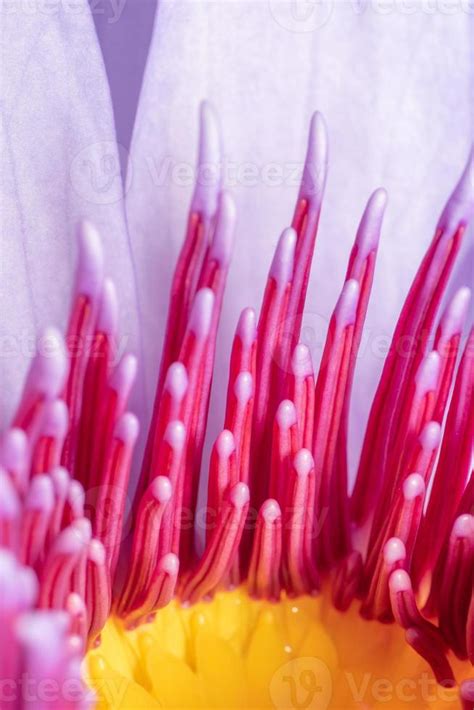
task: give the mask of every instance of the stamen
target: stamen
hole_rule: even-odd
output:
[[[295,456],[290,472],[285,504],[283,511],[283,547],[282,572],[284,577],[286,590],[291,594],[295,595],[313,592],[318,588],[318,581],[313,562],[314,529],[313,525],[314,517],[314,504],[316,492],[315,471],[315,463],[309,450],[301,449]]]
[[[111,588],[105,549],[101,542],[95,539],[90,542],[88,550],[86,588],[85,600],[86,602],[88,625],[87,632],[90,645],[93,645],[105,624],[110,612],[111,604]]]
[[[239,318],[232,346],[229,371],[229,383],[228,400],[229,398],[229,392],[234,385],[237,377],[241,372],[248,372],[255,378],[257,337],[256,316],[255,311],[251,308],[246,308],[242,312]]]
[[[7,430],[0,439],[0,464],[8,473],[17,491],[20,495],[24,494],[26,490],[28,481],[29,467],[28,441],[25,432],[21,429],[13,428]]]
[[[447,306],[440,320],[435,338],[434,348],[441,356],[441,370],[436,407],[433,417],[436,421],[442,422],[450,390],[464,324],[466,320],[471,295],[470,288],[461,288],[456,293]]]
[[[81,410],[83,382],[89,353],[87,346],[90,336],[93,332],[96,317],[100,302],[103,279],[103,256],[102,247],[99,235],[95,228],[88,222],[84,222],[80,225],[79,234],[79,257],[76,278],[76,291],[69,321],[66,341],[69,353],[70,370],[64,393],[64,398],[68,408],[70,419],[70,426],[63,451],[62,464],[70,470],[74,470],[77,443],[78,439],[78,427]]]
[[[5,470],[0,467],[0,489],[2,493],[0,497],[0,549],[5,548],[16,552],[18,548],[19,538],[19,524],[21,512],[21,508],[20,499],[16,489],[10,477]]]
[[[242,482],[248,483],[249,474],[251,429],[253,410],[254,380],[250,372],[242,371],[237,375],[233,388],[229,388],[226,411],[225,424],[226,428],[232,432],[235,440],[237,469],[239,472],[239,477]]]
[[[363,595],[363,602],[360,611],[362,617],[369,620],[376,619],[383,623],[389,623],[393,621],[393,616],[390,599],[388,581],[394,571],[405,568],[407,555],[405,544],[400,538],[392,537],[385,542],[382,552],[373,562],[374,569],[371,578],[364,568],[365,585],[368,591]]]
[[[194,511],[197,499],[200,456],[197,451],[196,431],[197,419],[200,414],[199,402],[209,395],[202,390],[202,364],[206,357],[206,349],[212,326],[215,297],[213,291],[208,288],[204,288],[197,292],[182,345],[179,359],[185,365],[188,376],[188,387],[184,402],[182,419],[188,434],[185,470],[183,485],[182,505],[185,510]],[[194,534],[192,529],[182,531],[179,556],[182,569],[188,568],[192,561],[194,554]]]
[[[327,566],[337,552],[345,546],[343,541],[348,534],[341,526],[338,511],[332,511],[330,504],[332,488],[335,484],[333,476],[336,446],[340,427],[349,369],[357,307],[360,291],[359,283],[352,279],[345,283],[331,319],[316,385],[313,452],[315,457],[315,477],[319,487],[317,502],[317,516],[328,516],[322,527],[318,546],[321,565]]]
[[[63,526],[63,520],[66,502],[68,496],[70,485],[70,478],[68,473],[65,469],[58,467],[52,471],[50,475],[53,486],[54,494],[54,507],[50,517],[46,542],[46,549],[49,550]]]
[[[159,561],[147,587],[142,590],[140,600],[136,607],[129,613],[125,620],[126,627],[132,628],[139,620],[150,621],[156,612],[168,604],[171,600],[175,591],[179,569],[179,560],[177,556],[171,552],[162,557]]]
[[[31,432],[38,420],[42,404],[58,397],[63,389],[66,380],[68,369],[68,363],[63,339],[61,335],[56,329],[48,328],[42,334],[38,343],[38,351],[31,364],[26,380],[19,406],[13,420],[13,426]]]
[[[290,468],[291,464],[298,449],[299,438],[300,439],[297,422],[297,411],[292,401],[288,400],[283,400],[278,407],[275,418],[273,427],[270,488],[269,489],[271,496],[274,498],[283,506],[286,502],[286,490],[288,483]]]
[[[438,683],[445,687],[454,687],[456,683],[453,671],[444,653],[438,645],[433,644],[431,636],[426,634],[423,630],[417,627],[412,627],[407,630],[405,636],[407,643],[429,664]]]
[[[82,395],[81,410],[78,427],[78,438],[75,477],[83,483],[86,488],[93,484],[90,480],[90,472],[93,465],[94,442],[98,430],[102,425],[103,408],[102,404],[106,395],[106,388],[111,362],[112,353],[117,333],[118,305],[114,284],[107,278],[103,285],[97,319],[85,370]]]
[[[237,483],[228,493],[225,497],[213,531],[202,557],[195,568],[184,580],[180,595],[181,599],[185,602],[193,603],[209,595],[229,573],[240,542],[247,515],[249,503],[249,490],[247,485],[243,483]]]
[[[173,276],[165,338],[155,400],[155,409],[152,420],[154,421],[161,397],[164,379],[170,364],[178,359],[191,310],[197,292],[204,261],[214,229],[220,188],[221,146],[220,132],[214,111],[208,103],[202,103],[200,115],[200,135],[196,185],[190,209],[186,235]],[[216,179],[202,178],[203,173],[208,172],[210,166],[213,170]]]
[[[446,652],[446,644],[438,628],[425,619],[419,611],[413,591],[412,584],[409,574],[403,568],[395,571],[390,575],[389,584],[390,595],[392,610],[396,621],[403,629],[417,628],[426,638],[431,640],[432,645],[437,647],[440,652]]]
[[[472,210],[469,181],[469,167],[467,167],[452,195],[440,219],[431,245],[418,271],[401,313],[392,341],[392,347],[386,359],[381,379],[372,405],[352,501],[352,513],[354,521],[360,526],[370,517],[383,483],[381,472],[385,471],[388,453],[392,449],[397,427],[401,424],[400,412],[407,398],[406,393],[412,382],[430,335],[435,315],[462,240],[469,214]],[[408,342],[408,352],[404,351]]]
[[[26,495],[22,523],[19,557],[20,562],[35,569],[39,569],[44,559],[48,529],[52,512],[54,508],[54,493],[52,479],[47,475],[39,474],[33,478]]]
[[[95,511],[93,511],[91,516],[94,534],[104,545],[107,551],[110,571],[112,578],[115,572],[121,540],[122,523],[127,501],[132,457],[139,430],[138,419],[132,413],[124,413],[117,423],[106,460],[107,464],[100,483]]]
[[[299,436],[298,447],[311,448],[313,440],[314,410],[315,384],[313,365],[310,350],[303,344],[299,344],[294,348],[291,364],[291,369],[288,380],[288,398],[294,402],[297,414]]]
[[[459,658],[466,659],[468,655],[466,644],[466,637],[467,621],[472,594],[472,584],[474,568],[474,515],[462,515],[456,519],[449,541],[446,562],[443,567],[442,574],[436,575],[439,582],[439,625],[450,646]]]
[[[60,533],[48,554],[42,567],[40,584],[39,607],[45,609],[65,609],[66,601],[71,590],[72,575],[84,551],[89,544],[91,537],[90,522],[83,518],[75,521]]]
[[[277,501],[269,498],[262,506],[258,515],[252,553],[247,582],[250,595],[258,599],[278,600],[280,596],[280,585],[279,574],[281,562],[282,546],[282,513]]]
[[[63,400],[58,399],[45,403],[43,409],[39,430],[38,439],[35,444],[32,455],[31,470],[31,475],[34,476],[37,474],[50,471],[59,465],[65,438],[68,428],[68,415],[67,408]]]
[[[281,236],[272,262],[264,296],[258,328],[257,357],[257,373],[252,440],[252,461],[251,480],[252,505],[258,509],[269,494],[269,475],[271,443],[273,420],[278,404],[278,387],[277,370],[283,363],[277,350],[279,345],[281,329],[284,323],[293,270],[296,241],[296,232],[291,229],[286,229]]]
[[[158,476],[150,485],[146,492],[140,505],[137,517],[133,540],[133,545],[128,576],[124,589],[118,601],[116,610],[119,616],[123,618],[128,617],[132,611],[136,611],[140,607],[142,590],[147,589],[158,562],[159,544],[162,527],[163,513],[172,496],[172,487],[169,479],[165,476]]]
[[[328,155],[327,132],[324,120],[321,114],[316,111],[311,120],[306,157],[300,189],[292,223],[297,235],[297,240],[291,286],[286,315],[284,338],[282,338],[280,385],[284,376],[289,370],[291,356],[300,338],[301,327],[309,278],[326,180]]]
[[[453,524],[455,515],[468,479],[471,465],[471,438],[474,427],[474,409],[472,405],[474,384],[472,379],[474,344],[474,330],[471,330],[459,367],[455,382],[453,394],[448,413],[441,451],[427,508],[420,532],[415,558],[415,580],[418,585],[425,575],[432,572],[437,563],[443,545]],[[450,494],[445,496],[449,488]]]
[[[226,491],[235,485],[238,481],[238,472],[236,464],[236,451],[234,438],[232,432],[224,429],[218,437],[211,453],[208,489],[208,498],[207,502],[208,510],[208,516],[215,520],[223,502]]]

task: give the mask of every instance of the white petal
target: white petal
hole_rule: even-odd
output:
[[[360,215],[372,190],[382,184],[388,190],[389,200],[372,303],[367,322],[368,344],[362,350],[354,393],[352,446],[359,449],[364,422],[383,361],[371,344],[378,336],[390,334],[410,283],[444,203],[462,170],[470,141],[469,74],[469,16],[465,13],[426,12],[426,3],[411,3],[415,12],[402,12],[393,7],[389,15],[378,9],[382,4],[349,2],[304,3],[275,1],[267,2],[160,2],[132,146],[133,185],[128,195],[127,211],[134,254],[140,276],[140,297],[146,338],[147,382],[154,380],[173,261],[181,243],[192,186],[189,172],[196,155],[198,103],[203,98],[210,98],[220,114],[227,160],[230,166],[227,183],[236,195],[238,214],[237,238],[224,310],[215,392],[213,431],[221,420],[230,340],[240,309],[247,305],[259,306],[266,274],[279,233],[290,222],[297,189],[297,171],[304,157],[307,131],[311,112],[318,108],[328,121],[330,145],[329,175],[305,319],[315,355],[319,357],[328,319],[341,287],[348,255]]]
[[[107,274],[115,280],[120,294],[122,348],[139,350],[134,274],[125,225],[122,186],[109,91],[94,27],[87,3],[17,3],[10,3],[8,12],[2,6],[2,91],[3,99],[1,131],[1,203],[0,356],[1,424],[5,424],[14,406],[29,359],[34,352],[35,337],[46,324],[65,327],[71,291],[76,254],[76,227],[80,218],[86,217],[100,228],[103,239]]]

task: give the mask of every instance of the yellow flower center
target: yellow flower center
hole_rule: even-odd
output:
[[[176,601],[159,611],[152,622],[128,632],[116,619],[111,618],[104,629],[100,646],[87,654],[85,675],[96,693],[100,710],[135,710],[139,708],[172,708],[183,710],[210,708],[259,710],[266,708],[305,710],[347,710],[351,708],[384,710],[459,708],[458,690],[438,686],[428,666],[406,643],[403,630],[395,626],[363,621],[355,606],[343,615],[333,608],[328,593],[316,598],[285,599],[277,604],[249,599],[244,589],[216,594],[214,601],[183,608]],[[459,681],[469,676],[470,666],[450,658]]]

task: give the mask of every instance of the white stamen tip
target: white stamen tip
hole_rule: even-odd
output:
[[[84,219],[79,226],[79,253],[77,273],[77,293],[91,298],[95,298],[99,293],[103,282],[104,259],[102,245],[98,230],[89,222]]]
[[[134,445],[138,436],[139,430],[139,423],[137,417],[128,411],[121,416],[116,425],[115,430],[115,437],[130,446]]]
[[[262,505],[261,510],[261,514],[267,524],[272,524],[282,516],[281,509],[278,503],[275,499],[267,499]]]
[[[210,249],[210,258],[218,262],[220,266],[226,267],[230,260],[234,241],[234,237],[236,217],[236,209],[235,202],[230,193],[224,191],[220,194],[215,232]]]
[[[245,484],[240,482],[235,485],[231,490],[229,496],[231,502],[236,509],[243,508],[249,502],[250,496],[249,487]]]
[[[308,449],[304,449],[304,448],[299,450],[295,456],[294,461],[294,466],[296,473],[300,476],[305,476],[309,475],[314,466],[314,460],[311,453]]]
[[[294,403],[290,400],[283,400],[278,407],[276,414],[276,418],[278,425],[281,429],[286,431],[292,426],[296,424],[297,420],[297,414],[296,409]]]
[[[466,224],[472,219],[474,212],[474,149],[472,149],[463,172],[446,205],[438,222],[437,229],[441,230],[450,238],[460,225]]]
[[[101,298],[97,320],[96,330],[102,332],[111,337],[116,333],[118,320],[118,303],[116,291],[114,284],[111,279],[106,278],[104,282],[102,290]]]
[[[328,162],[328,142],[327,131],[325,121],[321,113],[315,112],[311,119],[305,163],[300,193],[300,198],[308,199],[311,203],[315,202],[315,207],[319,208],[325,188]]]
[[[172,486],[170,479],[166,476],[157,476],[150,485],[150,491],[153,497],[160,503],[166,503],[171,499],[173,491]]]
[[[385,189],[379,188],[373,192],[369,199],[361,220],[357,233],[356,242],[358,246],[360,256],[364,259],[373,251],[377,248],[380,236],[382,224],[388,197]]]
[[[164,440],[171,446],[174,451],[180,451],[183,449],[186,439],[186,430],[184,425],[180,420],[176,420],[170,422],[167,426],[164,435]]]
[[[257,323],[255,309],[248,307],[241,312],[236,331],[244,347],[250,348],[256,339],[257,333]]]
[[[177,577],[179,570],[179,559],[176,554],[172,553],[168,553],[162,557],[159,563],[160,570],[165,573],[171,577]]]
[[[106,553],[105,548],[102,542],[97,539],[92,539],[89,545],[88,553],[88,557],[95,565],[100,566],[105,565],[106,561]]]
[[[56,496],[61,499],[65,499],[68,491],[71,480],[68,472],[65,468],[61,467],[57,467],[50,473],[53,484]]]
[[[273,259],[270,270],[270,276],[276,281],[279,286],[285,286],[291,280],[293,273],[294,259],[297,236],[295,230],[291,228],[287,228],[283,232],[279,240]]]
[[[169,367],[166,374],[164,389],[170,393],[174,400],[181,402],[188,388],[188,375],[185,366],[180,362],[174,362]]]
[[[138,364],[137,363],[137,358],[131,354],[125,354],[122,358],[113,372],[110,379],[110,386],[115,392],[120,393],[125,399],[127,399],[136,377]]]
[[[415,379],[416,386],[420,390],[420,394],[425,394],[436,389],[439,379],[441,363],[441,359],[439,353],[435,351],[431,351],[423,360],[420,365],[416,374]]]
[[[461,287],[455,294],[449,303],[440,321],[440,326],[443,340],[449,341],[455,335],[461,334],[467,316],[471,295],[470,289],[466,287]]]
[[[344,283],[342,291],[335,308],[335,316],[337,323],[340,327],[345,327],[354,324],[356,319],[360,288],[358,281],[355,279],[350,279]]]
[[[423,477],[417,473],[413,473],[406,478],[403,484],[403,493],[405,500],[410,501],[412,500],[425,494],[425,483]]]
[[[20,513],[21,509],[19,497],[10,477],[6,471],[2,468],[0,468],[0,489],[1,493],[0,498],[0,519],[6,519],[11,520],[17,517]]]
[[[421,445],[424,450],[431,451],[435,450],[439,446],[441,439],[441,426],[438,422],[430,421],[424,427],[420,434],[419,440]]]
[[[201,104],[200,111],[200,125],[199,148],[196,182],[191,208],[193,212],[201,213],[208,218],[213,216],[216,211],[222,176],[221,155],[221,139],[219,125],[216,113],[211,104],[206,101]]]
[[[203,288],[197,292],[192,305],[189,321],[189,328],[198,338],[207,338],[211,327],[215,298],[213,291],[209,288]]]
[[[231,431],[227,430],[223,430],[217,438],[215,446],[216,446],[216,451],[221,459],[228,459],[235,450],[235,440],[233,435]]]
[[[389,582],[390,590],[394,593],[408,592],[412,590],[412,585],[410,577],[408,573],[404,570],[396,570],[390,575]]]
[[[299,342],[296,346],[293,352],[291,364],[293,374],[297,377],[304,378],[312,375],[314,371],[310,349],[305,345]]]
[[[398,538],[390,538],[386,543],[383,550],[384,560],[386,564],[390,566],[402,561],[406,559],[406,549],[403,541]]]
[[[49,475],[41,474],[33,477],[27,493],[25,503],[27,509],[34,510],[39,510],[47,514],[48,514],[53,510],[54,504],[54,489],[52,480]]]
[[[456,519],[454,523],[452,532],[452,536],[458,538],[466,538],[474,540],[474,516],[469,514],[463,514]]]
[[[41,425],[41,432],[43,436],[59,439],[63,439],[67,433],[68,423],[68,411],[67,406],[64,401],[60,399],[57,399],[50,402],[47,402],[44,407]]]
[[[66,380],[69,364],[65,344],[60,332],[54,328],[50,327],[44,330],[38,341],[38,353],[33,362],[29,377],[29,381],[34,388],[36,390],[50,398],[54,398],[59,396],[64,386]]]
[[[13,428],[6,431],[1,439],[0,452],[0,463],[9,471],[21,471],[25,466],[27,461],[28,441],[25,432],[21,429],[17,428]]]
[[[250,372],[241,372],[237,377],[234,384],[234,393],[237,399],[241,404],[245,405],[249,401],[253,394],[253,378]]]

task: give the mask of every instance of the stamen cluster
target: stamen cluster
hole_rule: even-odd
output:
[[[81,225],[76,284],[66,337],[51,329],[44,333],[11,425],[2,435],[0,453],[0,612],[7,634],[0,644],[0,666],[15,678],[26,666],[33,673],[65,678],[88,647],[100,643],[100,632],[111,612],[129,628],[147,621],[176,595],[185,604],[212,597],[218,589],[245,583],[251,596],[268,599],[317,593],[329,581],[335,607],[344,611],[357,600],[363,617],[404,627],[407,641],[430,665],[439,682],[455,683],[447,651],[474,664],[474,480],[471,465],[474,333],[461,345],[470,294],[465,287],[455,294],[436,323],[436,315],[473,209],[468,166],[447,205],[403,307],[372,406],[353,494],[349,494],[347,443],[352,382],[371,290],[386,199],[383,188],[372,193],[361,219],[341,293],[331,318],[319,372],[315,374],[309,349],[300,340],[305,301],[326,178],[327,142],[323,118],[317,113],[312,119],[305,168],[291,228],[281,234],[268,277],[259,319],[249,307],[240,316],[232,346],[224,426],[211,451],[205,513],[197,505],[219,320],[232,247],[235,218],[233,198],[218,183],[197,183],[190,210],[186,235],[172,282],[169,315],[152,419],[135,495],[130,499],[132,458],[139,431],[138,419],[127,410],[138,362],[128,353],[113,367],[113,345],[118,333],[118,307],[114,284],[105,277],[100,237],[90,223]],[[220,164],[220,136],[212,109],[202,106],[199,165]],[[46,635],[51,660],[42,659],[41,640]],[[463,687],[466,703],[473,688]]]

